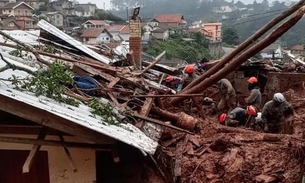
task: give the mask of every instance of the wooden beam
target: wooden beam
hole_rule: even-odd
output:
[[[41,125],[54,129],[58,130],[62,132],[86,139],[99,144],[111,144],[116,142],[116,140],[112,138],[106,136],[70,121],[45,110],[37,108],[34,106],[24,103],[3,95],[0,95],[0,101],[7,105],[0,105],[0,110],[7,112],[26,119]]]
[[[145,120],[148,122],[149,122],[160,125],[166,127],[179,131],[184,132],[188,134],[194,135],[195,134],[187,130],[185,130],[181,128],[171,125],[169,125],[165,123],[162,121],[155,119],[147,117],[148,116],[141,115],[137,113],[129,113],[129,115]]]
[[[113,80],[115,80],[115,77],[111,75],[96,69],[90,66],[83,64],[79,63],[75,63],[73,67],[78,67],[87,72],[93,75],[99,76],[110,82]]]
[[[139,74],[142,75],[147,71],[153,67],[153,66],[157,64],[166,53],[166,51],[163,51],[162,53],[157,56],[151,64],[144,68],[144,70]]]
[[[151,109],[154,99],[155,98],[146,98],[146,99],[142,107],[140,112],[138,113],[141,115],[147,116],[149,113]],[[145,121],[141,119],[137,121],[135,125],[137,127],[141,129],[143,126],[143,122]],[[148,94],[155,95],[156,93],[156,91],[153,91]]]
[[[36,157],[37,154],[41,146],[41,145],[34,144],[32,148],[23,166],[22,172],[25,173],[29,173],[31,167],[35,157]],[[41,129],[41,130],[38,136],[37,140],[42,140],[46,137],[46,133],[45,129]]]
[[[70,152],[67,147],[63,146],[65,152],[69,160],[71,168],[72,168],[74,173],[76,173],[78,171],[75,163],[72,157]],[[65,143],[65,141],[62,135],[59,135],[60,141],[63,143]]]
[[[43,127],[44,126],[28,125],[0,125],[0,134],[36,134],[34,135],[38,134]],[[52,129],[48,129],[50,128],[46,129],[47,133],[47,135],[58,135],[62,133],[62,132]],[[68,134],[64,133],[61,135],[67,135],[71,136]]]
[[[109,88],[111,88],[121,80],[119,79],[121,78],[117,77],[115,79],[110,82],[107,86]]]
[[[199,96],[203,96],[203,94],[171,94],[157,95],[150,94],[146,95],[132,95],[129,97],[148,97],[146,98],[151,97],[190,97]]]
[[[23,144],[31,144],[49,146],[62,146],[72,148],[90,149],[106,151],[111,151],[113,145],[109,144],[91,144],[87,143],[69,142],[63,142],[52,140],[40,140],[28,138],[12,137],[0,136],[0,142],[14,143]]]

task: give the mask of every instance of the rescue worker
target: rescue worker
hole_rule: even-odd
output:
[[[180,78],[172,76],[167,76],[165,82],[166,80],[166,85],[170,87],[170,88],[175,90],[180,91],[182,87],[180,86],[182,86],[181,82],[182,80]]]
[[[195,80],[199,77],[198,75],[194,73],[195,71],[195,67],[192,65],[187,65],[184,70],[185,75],[182,80],[182,84],[183,88],[190,84],[191,82]],[[192,97],[192,100],[194,105],[197,109],[198,114],[203,118],[205,118],[205,115],[202,104],[202,97]]]
[[[218,81],[218,88],[221,95],[221,99],[219,102],[217,107],[219,112],[223,112],[227,110],[230,111],[236,107],[237,106],[236,99],[236,94],[234,89],[232,85],[228,79],[222,79]]]
[[[298,116],[295,112],[290,103],[287,102],[283,94],[279,93],[275,93],[272,100],[267,102],[264,106],[262,112],[262,121],[264,125],[264,130],[265,132],[274,133],[280,133],[282,130],[282,126],[284,121],[284,117],[288,116],[293,114],[294,116],[299,117]]]
[[[246,110],[240,107],[237,107],[230,111],[228,115],[226,115],[226,113],[221,114],[219,118],[219,122],[227,126],[236,127],[241,126],[245,126],[246,123],[250,116],[257,116],[257,112],[255,107],[253,106],[247,106]]]
[[[257,111],[260,111],[261,108],[262,96],[258,82],[258,79],[255,77],[251,77],[247,80],[248,84],[248,88],[250,92],[250,94],[245,100],[248,106],[249,105],[254,105],[252,106],[256,107]]]

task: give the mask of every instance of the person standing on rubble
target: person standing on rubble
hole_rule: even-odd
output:
[[[237,107],[230,111],[228,115],[225,113],[224,113],[219,116],[219,120],[220,124],[224,124],[224,125],[232,127],[245,126],[250,116],[257,116],[257,111],[255,107],[253,106],[247,106],[246,110],[240,107]]]
[[[295,117],[300,118],[299,117],[295,112],[291,104],[287,102],[283,94],[279,93],[275,93],[272,100],[267,102],[264,106],[262,112],[262,121],[264,125],[264,131],[270,133],[280,133],[282,130],[282,126],[284,122],[284,118],[290,115],[294,115]]]
[[[184,70],[185,75],[186,74],[183,78],[181,83],[183,88],[190,84],[190,83],[200,77],[195,73],[195,67],[192,65],[187,65]],[[205,115],[202,104],[202,97],[192,97],[192,101],[194,105],[197,109],[199,115],[203,118],[205,118]]]
[[[249,105],[253,105],[256,109],[258,111],[260,111],[262,99],[262,96],[259,85],[258,80],[256,77],[251,77],[247,80],[248,84],[248,88],[250,92],[250,94],[245,100],[248,106]]]
[[[232,85],[228,79],[222,78],[224,79],[219,80],[217,84],[218,84],[218,88],[221,95],[221,99],[217,107],[219,112],[231,111],[233,109],[237,106],[236,98],[236,94],[235,90]]]

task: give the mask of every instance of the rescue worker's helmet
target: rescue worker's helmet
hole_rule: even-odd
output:
[[[222,125],[224,123],[227,117],[227,115],[228,114],[224,113],[220,115],[219,117],[219,121]]]
[[[185,73],[191,74],[194,73],[195,69],[193,65],[189,65],[185,67]]]
[[[249,116],[256,116],[257,114],[256,108],[254,106],[250,105],[251,106],[247,106],[246,111]]]
[[[257,83],[258,81],[259,80],[255,77],[251,77],[246,81],[250,84]]]
[[[283,94],[281,93],[275,93],[273,97],[273,99],[276,103],[277,102],[281,103],[286,101],[286,100]]]
[[[169,76],[166,78],[166,82],[170,82],[174,80],[174,77],[173,76]]]

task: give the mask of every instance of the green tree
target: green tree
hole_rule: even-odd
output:
[[[103,9],[98,9],[95,14],[94,18],[99,19],[105,20],[109,20],[117,22],[121,21],[123,20],[119,17],[113,14],[109,11],[101,10]]]
[[[236,29],[231,27],[227,27],[229,28],[225,28],[223,29],[222,38],[223,42],[224,42],[230,45],[237,45],[239,42],[239,37],[238,33]]]

